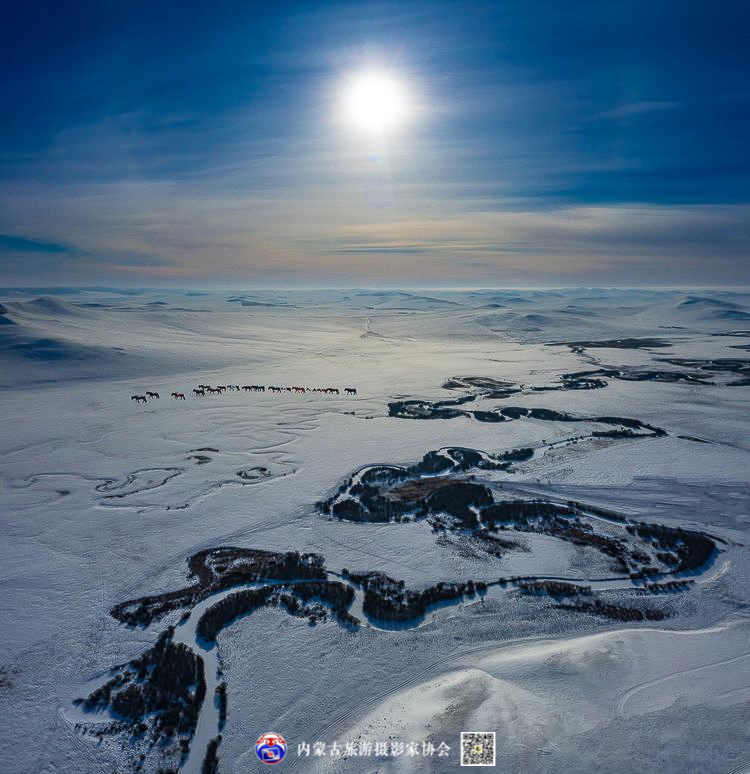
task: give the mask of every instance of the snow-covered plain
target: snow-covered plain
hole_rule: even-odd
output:
[[[2,521],[0,699],[3,772],[157,772],[164,756],[138,740],[94,733],[111,716],[86,712],[73,704],[107,680],[110,670],[140,655],[181,612],[141,629],[121,625],[108,613],[117,603],[186,586],[186,559],[200,550],[222,546],[321,553],[329,571],[381,571],[416,590],[444,581],[493,581],[502,576],[545,576],[601,585],[603,599],[656,603],[669,614],[661,621],[624,622],[556,607],[553,599],[502,586],[434,609],[410,625],[343,627],[331,619],[313,626],[278,609],[264,609],[233,621],[207,656],[192,630],[199,610],[177,629],[177,639],[222,668],[229,705],[218,756],[221,774],[263,770],[254,749],[260,733],[278,731],[290,745],[283,766],[302,772],[450,772],[460,770],[459,733],[465,729],[497,732],[497,771],[738,772],[750,770],[750,419],[749,373],[750,295],[738,292],[575,290],[541,291],[324,291],[223,293],[122,292],[101,289],[48,292],[8,290],[0,293],[0,517]],[[379,463],[408,466],[444,447],[465,447],[495,454],[527,446],[535,455],[509,469],[474,473],[498,498],[529,497],[584,503],[642,521],[703,531],[717,541],[718,551],[682,591],[645,596],[598,551],[547,535],[512,532],[521,549],[492,557],[456,531],[437,536],[424,521],[361,523],[330,518],[316,507],[358,468]],[[502,422],[479,421],[468,415],[427,421],[389,416],[388,403],[406,400],[447,401],[471,394],[477,398],[458,407],[491,412],[509,406],[569,412],[581,422],[521,418]],[[357,740],[447,743],[450,757],[297,757],[297,744]],[[341,393],[239,392],[197,398],[192,392],[199,384],[337,386]],[[209,691],[183,771],[199,771],[208,740],[217,733],[211,669]],[[627,417],[666,431],[657,437],[596,437],[601,416]],[[463,375],[509,382],[519,391],[504,398],[443,384]],[[561,389],[563,374],[606,370],[599,389]],[[688,374],[689,381],[634,377],[645,372]],[[130,399],[147,391],[161,394],[144,405]]]

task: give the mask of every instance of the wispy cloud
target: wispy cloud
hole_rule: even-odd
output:
[[[171,266],[172,262],[160,256],[127,247],[119,247],[110,243],[95,245],[90,242],[88,248],[66,242],[52,241],[5,234],[0,234],[0,276],[18,276],[30,271],[29,278],[38,277],[41,272],[44,276],[64,278],[68,276],[79,279],[103,272],[126,274],[141,274],[158,273]]]
[[[619,119],[628,118],[645,114],[674,109],[678,107],[678,103],[671,101],[663,100],[665,101],[637,101],[622,104],[610,109],[596,114],[593,118],[602,119]]]
[[[486,212],[469,212],[451,217],[418,221],[411,220],[347,229],[348,235],[336,239],[335,254],[356,260],[366,254],[381,252],[401,261],[407,273],[411,265],[416,275],[428,265],[436,284],[460,276],[468,283],[495,285],[509,279],[540,284],[589,277],[593,282],[638,284],[645,277],[654,282],[668,283],[678,268],[681,281],[691,283],[730,281],[741,274],[750,246],[747,224],[750,220],[750,206],[642,206],[572,207]],[[706,266],[711,266],[711,276],[706,275]],[[378,251],[378,237],[383,248]]]
[[[690,3],[682,9],[679,28],[665,24],[648,0],[609,4],[584,1],[549,6],[540,14],[534,3],[448,0],[356,3],[257,4],[218,0],[219,4],[170,21],[168,37],[158,8],[121,17],[105,8],[96,24],[75,9],[57,16],[70,36],[48,29],[59,48],[43,45],[44,36],[25,41],[24,78],[0,85],[0,104],[9,118],[0,124],[0,236],[0,273],[22,283],[43,274],[56,282],[154,280],[177,276],[196,283],[217,280],[377,283],[379,271],[395,282],[452,282],[457,277],[496,284],[512,272],[526,282],[563,282],[566,276],[613,282],[642,270],[642,281],[688,275],[697,283],[723,278],[748,281],[746,132],[750,101],[742,66],[748,54],[734,3],[715,9],[721,40],[704,34],[705,18]],[[414,97],[414,114],[402,131],[371,148],[333,115],[342,78],[373,61],[398,71]]]
[[[49,253],[62,254],[71,252],[69,246],[61,243],[52,242],[36,239],[32,239],[15,235],[0,234],[0,254],[9,252],[16,253]]]

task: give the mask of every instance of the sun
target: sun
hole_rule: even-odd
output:
[[[407,98],[405,89],[398,79],[385,73],[365,72],[350,79],[344,94],[344,113],[347,121],[355,127],[367,133],[382,134],[399,126],[407,117]]]

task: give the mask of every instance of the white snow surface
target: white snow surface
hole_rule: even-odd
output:
[[[228,686],[229,714],[219,750],[221,774],[266,770],[255,756],[255,742],[263,732],[279,732],[290,744],[284,766],[300,772],[458,772],[460,731],[496,731],[498,772],[750,772],[750,553],[750,386],[728,386],[738,374],[670,365],[660,359],[750,359],[750,294],[737,291],[498,290],[436,291],[256,291],[202,294],[71,289],[64,292],[0,291],[0,624],[0,741],[4,771],[10,774],[128,772],[131,759],[113,738],[96,743],[75,728],[81,714],[71,703],[155,641],[163,625],[140,629],[120,625],[108,613],[117,602],[185,586],[187,557],[201,549],[224,545],[321,553],[330,570],[380,570],[416,589],[447,581],[533,574],[583,580],[613,573],[599,554],[544,535],[522,535],[529,550],[493,559],[438,540],[425,523],[361,524],[331,520],[314,507],[358,467],[375,463],[411,465],[429,451],[456,445],[491,452],[546,445],[592,431],[587,424],[531,420],[486,424],[467,417],[429,422],[388,417],[389,400],[446,400],[466,393],[441,387],[451,376],[484,376],[526,387],[506,399],[482,399],[472,408],[541,407],[588,417],[606,415],[636,418],[668,431],[662,438],[588,440],[554,446],[508,473],[480,474],[503,494],[578,500],[647,521],[707,531],[720,541],[720,555],[689,591],[661,599],[673,613],[662,622],[629,624],[556,609],[547,602],[495,588],[485,597],[435,609],[420,625],[408,628],[346,630],[331,620],[313,627],[278,610],[263,610],[236,621],[220,634],[216,653]],[[447,742],[450,758],[297,758],[298,743],[389,740]],[[559,385],[560,374],[601,368],[688,370],[713,384],[610,380],[604,389],[531,392],[529,388]],[[335,386],[340,395],[233,392],[198,399],[190,391],[200,384]],[[577,353],[564,343],[628,338],[663,339],[669,348],[588,347]],[[148,390],[161,395],[143,405],[130,400]]]

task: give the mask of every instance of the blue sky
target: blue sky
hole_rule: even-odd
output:
[[[217,1],[210,3],[172,2],[20,3],[6,9],[0,40],[0,284],[96,284],[192,286],[605,285],[729,285],[750,283],[750,56],[746,40],[750,12],[746,3],[650,2],[448,2],[264,3]],[[338,100],[347,80],[365,69],[389,72],[408,94],[408,120],[391,135],[364,138],[339,119]]]

